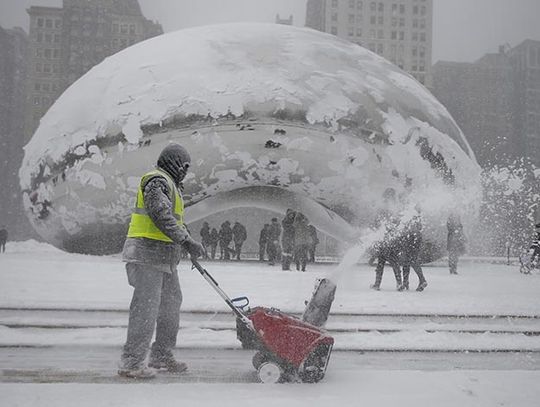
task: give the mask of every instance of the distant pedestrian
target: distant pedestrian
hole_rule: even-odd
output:
[[[422,222],[419,210],[416,215],[406,224],[402,239],[402,251],[401,258],[403,273],[403,287],[405,290],[409,290],[409,280],[410,268],[412,267],[419,279],[419,284],[416,291],[423,291],[427,286],[427,282],[423,274],[420,259],[420,254],[422,242]]]
[[[226,221],[222,223],[221,228],[219,232],[220,256],[220,260],[230,260],[230,250],[231,252],[230,244],[232,240],[232,230],[230,226],[230,221]]]
[[[306,271],[306,266],[308,258],[308,251],[312,241],[311,236],[311,232],[309,228],[309,223],[307,217],[298,211],[294,218],[293,227],[294,225],[294,259],[296,266],[296,270]]]
[[[5,226],[2,226],[2,229],[0,229],[0,250],[3,254],[5,252],[5,248],[8,238],[8,232]]]
[[[208,259],[208,252],[210,241],[210,228],[208,222],[204,222],[202,227],[200,231],[201,241],[202,244],[205,249],[206,252],[204,256],[205,259]]]
[[[265,256],[268,240],[269,231],[270,225],[268,224],[264,224],[264,225],[260,232],[259,239],[259,261],[263,261],[265,260]]]
[[[449,262],[449,268],[450,274],[457,274],[457,266],[460,255],[461,256],[465,253],[466,249],[465,250],[466,239],[463,231],[463,227],[459,215],[452,214],[448,217],[447,224],[448,235],[447,238],[447,246]]]
[[[278,218],[272,218],[268,233],[267,248],[268,257],[269,265],[274,265],[277,260],[279,245],[279,241],[281,234],[281,227],[278,222]]]
[[[377,257],[376,276],[375,283],[370,287],[375,290],[380,290],[385,263],[388,262],[393,269],[396,282],[396,288],[399,292],[403,290],[401,271],[399,261],[401,254],[401,244],[398,229],[399,222],[397,219],[391,218],[385,224],[386,231],[383,240],[377,243],[375,248]]]
[[[320,242],[318,238],[317,230],[314,225],[309,225],[310,234],[311,238],[311,243],[309,247],[308,254],[308,261],[312,263],[315,263],[315,258],[316,248],[317,246]]]
[[[286,214],[282,222],[282,235],[281,240],[282,254],[282,270],[290,270],[290,265],[293,258],[294,244],[294,220],[297,213],[291,209],[287,209]]]
[[[219,233],[217,229],[213,227],[210,233],[209,238],[210,256],[212,260],[214,260],[216,255],[217,246],[219,242]]]
[[[236,257],[236,260],[240,260],[241,256],[242,245],[247,238],[247,232],[245,226],[240,223],[241,222],[236,221],[232,229],[233,238],[234,246],[234,253]]]

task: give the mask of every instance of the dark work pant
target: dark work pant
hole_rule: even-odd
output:
[[[212,259],[215,259],[216,251],[217,247],[217,243],[214,243],[210,244],[210,255]]]
[[[156,328],[156,340],[152,345],[152,356],[159,357],[172,355],[172,351],[175,347],[179,325],[180,308],[182,301],[182,296],[177,271],[170,273],[165,272],[160,268],[146,264],[126,263],[129,284],[135,288],[130,306],[129,321],[126,341],[121,358],[122,367],[126,369],[136,369],[142,367],[149,350],[152,337]]]
[[[399,287],[402,283],[401,272],[400,267],[397,260],[391,256],[379,255],[377,264],[375,272],[376,272],[376,279],[374,285],[380,287],[384,270],[385,262],[386,264],[387,260],[393,269],[396,281],[396,283]]]
[[[292,244],[288,243],[284,243],[283,245],[282,243],[282,270],[290,270],[290,265],[293,259],[293,252],[294,248]]]
[[[300,245],[296,247],[295,248],[295,253],[294,257],[296,265],[296,269],[299,270],[305,271],[308,258],[308,255],[309,245],[305,244],[307,245]]]
[[[237,260],[240,260],[240,258],[243,242],[234,242],[234,247],[235,245],[234,251],[235,249],[235,255]]]
[[[457,274],[457,267],[459,256],[457,252],[455,251],[450,251],[449,254],[449,269],[451,274]]]
[[[5,240],[1,240],[3,241],[0,241],[0,248],[2,252],[5,252],[6,241]]]
[[[308,254],[308,258],[310,262],[315,263],[315,259],[316,245],[310,245],[309,247]]]
[[[259,259],[260,261],[264,261],[266,249],[266,242],[259,242]]]
[[[267,250],[269,261],[270,264],[274,264],[276,262],[277,256],[277,245],[274,241],[270,241],[267,246]]]
[[[403,268],[403,285],[407,287],[408,289],[409,284],[409,280],[410,268],[412,267],[415,272],[417,275],[419,280],[419,284],[420,284],[426,281],[425,276],[424,278],[423,271],[421,265],[415,262],[416,263],[408,264],[404,264],[402,270]]]

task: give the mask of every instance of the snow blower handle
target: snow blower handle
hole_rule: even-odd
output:
[[[191,257],[192,269],[196,268],[203,277],[214,289],[222,298],[231,309],[239,320],[248,328],[254,331],[254,328],[251,320],[245,314],[242,309],[235,305],[234,302],[248,297],[242,297],[232,300],[219,286],[217,282],[197,260]]]

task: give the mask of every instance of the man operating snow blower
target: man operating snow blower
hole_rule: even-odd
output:
[[[169,144],[160,154],[156,169],[142,176],[123,252],[129,284],[134,288],[130,309],[127,339],[123,349],[118,374],[125,377],[144,379],[155,377],[156,369],[163,369],[173,373],[181,373],[187,369],[186,364],[175,360],[172,351],[176,344],[182,295],[176,268],[180,258],[180,249],[184,248],[194,259],[205,253],[203,246],[192,238],[186,229],[183,222],[184,206],[181,193],[182,182],[188,170],[191,160],[187,150],[179,144]],[[156,326],[156,338],[151,347],[148,367],[145,362],[154,330]]]

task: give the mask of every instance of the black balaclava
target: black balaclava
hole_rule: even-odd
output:
[[[178,144],[171,144],[163,149],[158,159],[157,166],[167,172],[173,179],[178,187],[186,175],[186,173],[191,161],[190,155],[184,147]]]

